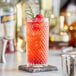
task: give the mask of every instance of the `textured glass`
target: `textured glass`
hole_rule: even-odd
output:
[[[42,64],[46,65],[48,62],[48,53],[49,39],[49,29],[48,20],[45,19],[44,21],[40,22],[26,22],[26,42],[27,56],[27,63],[31,65],[32,64]]]

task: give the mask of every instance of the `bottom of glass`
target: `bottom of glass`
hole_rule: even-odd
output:
[[[27,64],[28,67],[48,67],[48,64]]]

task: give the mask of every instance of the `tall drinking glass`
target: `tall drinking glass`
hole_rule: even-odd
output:
[[[34,66],[32,67],[37,66],[43,66],[41,67],[47,66],[48,62],[48,55],[49,41],[49,25],[48,18],[42,18],[44,19],[39,19],[41,20],[37,19],[35,21],[31,19],[27,19],[26,24],[26,43],[27,57],[27,65],[30,66]]]

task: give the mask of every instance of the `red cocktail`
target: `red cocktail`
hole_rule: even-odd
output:
[[[26,23],[26,42],[27,56],[27,61],[28,65],[47,65],[48,61],[48,54],[49,40],[49,23],[47,18],[43,18],[43,16],[42,15],[38,15],[32,20],[27,20]]]

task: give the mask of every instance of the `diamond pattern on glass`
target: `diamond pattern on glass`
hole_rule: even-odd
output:
[[[27,33],[27,38],[26,36],[27,40],[26,43],[27,41],[27,62],[30,64],[46,64],[48,61],[48,52],[49,38],[49,26],[44,25],[42,26],[43,25],[39,26],[41,28],[39,30],[35,30],[31,28],[28,30],[27,31],[26,35]],[[30,33],[31,33],[31,34],[30,35]]]

